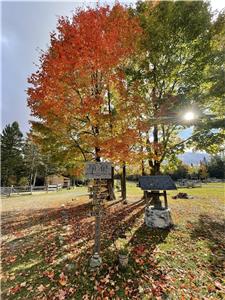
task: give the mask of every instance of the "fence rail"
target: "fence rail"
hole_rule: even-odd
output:
[[[58,191],[62,189],[62,184],[55,184],[55,185],[37,186],[17,186],[5,187],[1,187],[0,192],[1,196],[6,196],[8,197],[14,194],[27,194],[27,193],[31,194],[34,192],[41,192],[41,191],[45,192],[54,191]]]

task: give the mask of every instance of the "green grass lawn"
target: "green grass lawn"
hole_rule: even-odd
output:
[[[77,197],[72,191],[29,196],[6,198],[2,202],[2,299],[62,299],[194,299],[222,299],[225,293],[224,280],[224,197],[225,185],[221,183],[216,183],[206,185],[201,188],[183,189],[169,192],[168,200],[175,226],[170,230],[152,230],[146,227],[143,222],[144,208],[144,203],[140,200],[143,193],[134,183],[128,183],[128,205],[108,201],[102,220],[101,252],[103,263],[99,270],[91,271],[89,267],[89,261],[93,248],[94,218],[90,214],[90,203],[87,196]],[[127,241],[129,248],[129,266],[124,269],[119,266],[116,244],[122,237]],[[194,199],[175,200],[170,198],[179,191],[186,192]]]

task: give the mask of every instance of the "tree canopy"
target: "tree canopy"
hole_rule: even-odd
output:
[[[195,145],[197,149],[204,150],[210,153],[215,154],[225,149],[225,118],[224,120],[225,112],[225,11],[223,10],[218,15],[214,22],[212,23],[211,32],[212,37],[211,42],[211,50],[207,65],[204,70],[203,81],[194,95],[200,100],[202,109],[203,110],[212,115],[205,119],[204,116],[200,116],[202,120],[197,125],[195,129],[196,134],[194,139]]]
[[[142,81],[143,96],[147,104],[148,109],[145,113],[149,124],[150,130],[145,134],[146,138],[146,143],[145,148],[148,154],[148,160],[151,172],[155,174],[160,171],[160,166],[164,159],[173,159],[173,154],[183,150],[185,144],[176,136],[179,129],[185,128],[185,123],[181,121],[180,117],[184,114],[184,110],[199,106],[198,99],[193,98],[193,91],[198,89],[200,84],[204,81],[204,71],[208,62],[209,55],[211,54],[211,37],[212,17],[208,4],[202,1],[159,1],[156,6],[154,2],[142,2],[140,1],[132,12],[136,16],[138,16],[143,30],[143,34],[140,47],[142,52],[138,62],[139,68],[133,72],[135,77]]]
[[[116,154],[129,155],[128,146],[136,136],[132,123],[132,111],[140,111],[141,106],[135,105],[135,100],[138,96],[133,89],[127,87],[125,77],[124,68],[129,62],[129,58],[134,52],[141,30],[136,19],[131,17],[126,9],[117,3],[114,7],[100,7],[76,12],[71,20],[61,17],[58,22],[57,33],[51,33],[51,44],[47,52],[42,55],[40,59],[41,66],[37,72],[30,77],[29,82],[33,85],[28,90],[28,104],[33,114],[41,119],[44,126],[49,128],[57,135],[66,137],[82,155],[85,161],[94,157],[98,161],[102,155],[106,157],[113,156],[113,145],[117,145]],[[124,115],[123,120],[116,117]]]
[[[142,174],[150,172],[154,174],[160,173],[160,166],[164,160],[174,160],[177,153],[184,151],[185,146],[195,142],[195,147],[209,149],[217,140],[222,144],[224,140],[223,119],[220,108],[223,102],[224,44],[224,16],[222,12],[215,20],[208,2],[198,1],[168,1],[146,2],[139,1],[134,9],[128,8],[116,3],[113,7],[105,6],[76,11],[71,19],[64,17],[59,18],[56,32],[52,33],[49,49],[41,55],[39,69],[29,78],[28,103],[33,115],[39,118],[41,126],[46,129],[36,140],[40,143],[50,139],[58,154],[68,151],[80,161],[107,159],[117,163],[138,163],[142,169]],[[214,113],[218,118],[215,123],[203,118],[195,127],[194,136],[183,141],[178,134],[180,130],[194,125],[181,122],[181,116],[190,108],[199,111]],[[212,127],[219,129],[211,132]],[[200,143],[202,138],[206,143]],[[214,147],[213,152],[219,151]]]

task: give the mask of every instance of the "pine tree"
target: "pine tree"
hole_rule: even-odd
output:
[[[17,182],[19,178],[24,171],[23,159],[22,152],[23,139],[23,135],[19,128],[19,124],[17,122],[13,122],[11,125],[9,124],[5,127],[1,135],[1,169],[2,175],[1,184],[4,186]]]

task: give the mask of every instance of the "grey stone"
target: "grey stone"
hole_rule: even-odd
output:
[[[157,210],[159,209],[154,209],[154,207],[147,207],[145,210],[145,225],[151,228],[165,228],[169,227],[174,224],[173,223],[171,216],[170,209],[165,209]]]
[[[69,263],[71,264],[66,264],[66,266],[65,267],[68,272],[72,272],[76,269],[76,265],[73,263]]]
[[[91,258],[90,262],[90,266],[91,268],[95,268],[100,266],[102,262],[102,260],[98,253],[95,253]]]

